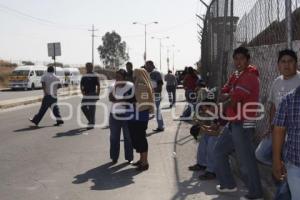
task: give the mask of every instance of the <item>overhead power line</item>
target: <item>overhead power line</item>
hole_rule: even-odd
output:
[[[12,8],[2,4],[0,4],[0,10],[8,12],[14,14],[19,15],[17,16],[21,17],[32,20],[32,21],[40,23],[44,25],[53,26],[58,27],[56,28],[70,29],[74,29],[86,31],[87,26],[76,26],[63,24],[59,24],[55,22],[51,21],[47,19],[42,18],[33,16],[16,9]]]

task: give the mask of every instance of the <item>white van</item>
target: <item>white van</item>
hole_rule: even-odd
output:
[[[65,68],[63,69],[65,73],[65,85],[79,85],[81,78],[80,72],[78,68],[73,68],[69,67],[71,68]]]
[[[59,79],[62,86],[65,84],[65,73],[63,68],[61,67],[55,67],[55,74]]]
[[[36,88],[40,88],[42,87],[41,80],[42,75],[46,72],[47,68],[46,66],[41,66],[29,65],[27,66],[22,66],[16,67],[12,73],[9,78],[9,85],[12,90],[17,89],[22,89],[26,90],[30,89],[32,90]]]

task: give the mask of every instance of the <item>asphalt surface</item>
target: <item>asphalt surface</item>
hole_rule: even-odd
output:
[[[53,127],[54,120],[52,120],[48,111],[39,128],[32,128],[27,118],[34,115],[39,109],[39,103],[31,105],[0,111],[0,194],[1,200],[50,200],[54,199],[71,200],[149,200],[182,200],[186,199],[211,200],[237,200],[244,191],[228,195],[219,195],[215,189],[216,181],[203,182],[198,180],[199,173],[192,173],[187,170],[189,165],[194,164],[197,145],[189,135],[191,124],[173,120],[171,116],[171,110],[166,108],[168,103],[162,106],[167,131],[160,133],[153,133],[152,129],[156,128],[156,121],[151,119],[148,130],[149,156],[150,170],[139,174],[132,166],[125,164],[123,149],[123,142],[121,142],[121,150],[119,162],[115,165],[110,164],[109,153],[109,129],[99,128],[92,130],[86,131],[83,119],[83,127],[77,122],[81,115],[79,107],[80,97],[73,97],[68,99],[60,100],[62,117],[70,114],[68,105],[71,105],[73,112],[69,120],[65,120],[65,124],[60,127]],[[100,104],[97,109],[96,117],[99,125],[109,117]],[[182,109],[179,102],[175,112],[179,116]],[[107,106],[107,97],[99,101]],[[139,156],[135,154],[135,161]]]
[[[38,96],[43,94],[43,91],[40,89],[26,91],[22,90],[18,90],[14,91],[9,89],[0,91],[0,101],[5,100],[12,100],[17,98],[21,98],[34,96]]]

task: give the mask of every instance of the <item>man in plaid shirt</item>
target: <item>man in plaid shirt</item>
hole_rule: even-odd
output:
[[[285,96],[282,100],[276,113],[273,123],[274,127],[273,134],[273,173],[274,177],[278,180],[284,180],[287,176],[287,179],[290,189],[292,197],[292,200],[300,200],[300,192],[299,188],[300,182],[300,85],[298,87]],[[282,155],[282,149],[284,149],[283,158]],[[285,145],[285,148],[282,146]]]

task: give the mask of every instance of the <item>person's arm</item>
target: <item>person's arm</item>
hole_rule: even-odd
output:
[[[42,87],[44,95],[46,96],[47,94],[46,90],[46,86],[45,82],[42,81],[41,84],[42,82]]]
[[[157,93],[161,93],[162,92],[162,88],[163,84],[162,75],[159,73],[157,73],[157,78],[156,83],[157,81],[157,87],[155,89],[156,94]]]
[[[109,95],[109,101],[114,103],[116,100],[113,94],[113,92],[110,92]]]
[[[201,130],[204,131],[205,134],[212,136],[218,136],[220,132],[220,126],[219,126],[215,124],[216,125],[209,126],[203,125],[201,126]]]
[[[80,89],[83,96],[85,96],[86,95],[84,89],[84,85],[83,87],[84,83],[83,85],[84,79],[84,77],[82,77],[80,83]]]
[[[97,89],[96,90],[96,95],[99,96],[100,94],[100,81],[98,76],[97,75],[97,80],[96,85]]]
[[[285,141],[286,130],[287,118],[287,112],[288,106],[287,100],[285,97],[280,104],[279,108],[274,117],[273,123],[274,127],[272,136],[272,140],[273,164],[272,168],[274,177],[278,180],[283,180],[286,174],[286,172],[284,164],[282,159],[282,155],[283,145]]]
[[[282,155],[283,145],[285,141],[286,130],[285,127],[274,126],[272,138],[273,152],[273,167],[272,165],[273,170],[273,174],[276,179],[279,180],[283,181],[286,175],[286,171],[284,163],[282,159]]]

